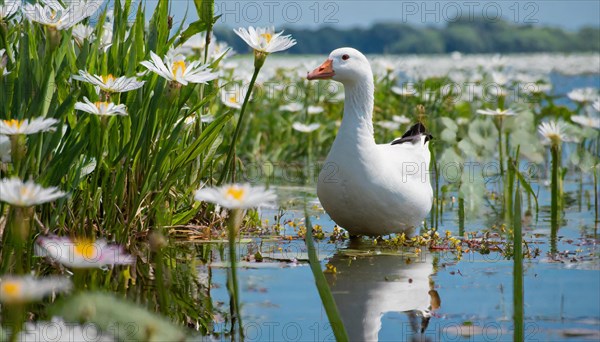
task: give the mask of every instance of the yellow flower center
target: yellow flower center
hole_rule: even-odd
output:
[[[18,129],[22,126],[23,122],[23,121],[13,119],[11,120],[3,120],[4,123],[9,127]]]
[[[74,250],[76,254],[86,259],[91,259],[95,257],[95,247],[92,241],[87,239],[77,239],[79,240],[75,240],[75,243]]]
[[[233,94],[229,99],[230,102],[233,103],[237,103],[237,99],[235,95],[234,97]]]
[[[227,191],[227,195],[235,199],[236,200],[241,201],[243,198],[245,194],[245,190],[243,188],[235,187],[230,187]]]
[[[175,61],[172,66],[172,72],[174,77],[177,77],[179,70],[181,75],[185,72],[186,68],[186,65],[184,61],[182,60],[178,60],[180,61]]]
[[[5,296],[9,298],[15,299],[16,298],[20,295],[21,291],[21,285],[19,282],[13,281],[3,281],[1,284],[1,293]]]
[[[114,81],[115,78],[114,77],[112,74],[107,74],[109,75],[103,76],[105,75],[101,76],[102,81],[106,84],[107,82],[111,82]]]
[[[105,101],[106,102],[95,102],[95,106],[96,106],[100,113],[102,113],[106,112],[107,106],[108,108],[109,103]]]
[[[269,44],[272,38],[272,34],[267,32],[268,33],[264,33],[259,36],[261,36],[266,39],[267,44]]]
[[[31,192],[30,188],[26,186],[22,186],[20,189],[20,194],[22,198],[29,197],[30,197]]]

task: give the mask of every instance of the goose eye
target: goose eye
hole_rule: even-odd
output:
[[[344,54],[342,57],[343,60],[347,60],[351,57],[347,54]]]

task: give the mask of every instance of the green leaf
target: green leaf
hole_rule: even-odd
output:
[[[135,341],[184,341],[186,337],[185,333],[164,318],[152,313],[141,307],[108,294],[97,292],[89,292],[73,296],[56,305],[53,309],[55,315],[63,317],[65,321],[78,322],[92,322],[105,331],[114,335],[120,340]]]

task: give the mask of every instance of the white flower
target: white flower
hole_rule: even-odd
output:
[[[135,258],[125,252],[122,246],[114,244],[108,244],[106,240],[100,239],[93,241],[86,239],[72,239],[67,237],[49,236],[41,236],[36,241],[36,255],[44,257],[48,257],[66,266],[74,268],[98,268],[113,265],[126,265],[135,263]]]
[[[19,4],[20,4],[22,0],[4,0],[4,5],[0,5],[0,21],[13,15],[19,8]]]
[[[385,121],[378,121],[376,124],[385,129],[392,130],[398,130],[400,126],[400,123],[393,121],[387,121],[383,120]]]
[[[565,125],[563,122],[551,121],[542,123],[538,127],[538,131],[543,139],[542,143],[546,145],[550,144],[554,145],[558,145],[562,142],[570,142],[575,140],[567,134]]]
[[[230,209],[245,209],[257,207],[276,201],[276,196],[273,192],[262,187],[253,187],[248,184],[232,184],[214,188],[202,188],[196,191],[194,198],[198,201],[205,201],[217,204]]]
[[[595,101],[594,101],[592,105],[593,109],[597,111],[598,112],[600,112],[600,99],[599,99]]]
[[[13,177],[14,178],[0,180],[0,201],[6,202],[12,205],[22,207],[28,207],[53,201],[66,195],[67,194],[56,187],[45,188],[30,180],[24,183],[19,178]]]
[[[78,46],[82,46],[83,45],[85,40],[86,40],[92,36],[95,29],[87,25],[82,24],[78,24],[73,27],[72,32],[73,39],[74,39]]]
[[[54,317],[51,321],[47,321],[27,322],[17,337],[16,341],[24,341],[37,342],[41,341],[64,342],[84,341],[89,342],[113,342],[118,340],[115,337],[103,331],[95,325],[91,323],[87,323],[83,325],[72,323],[65,323],[62,319]]]
[[[5,303],[26,303],[40,300],[45,297],[54,293],[61,292],[65,292],[71,290],[71,283],[67,278],[59,277],[55,277],[35,278],[31,276],[26,276],[4,275],[0,280],[0,302]]]
[[[304,107],[301,103],[295,102],[293,102],[286,105],[283,105],[279,107],[279,110],[283,111],[292,112],[297,112],[303,109]]]
[[[22,12],[30,21],[35,22],[60,30],[67,29],[75,25],[86,18],[94,14],[100,7],[105,0],[80,0],[71,2],[69,6],[65,8],[57,0],[45,0],[42,5],[38,3],[33,5],[28,3],[24,5]]]
[[[265,53],[271,53],[286,50],[295,45],[296,41],[292,39],[290,35],[282,36],[283,31],[276,33],[274,31],[274,27],[260,28],[255,28],[251,26],[247,29],[243,28],[234,29],[234,32],[248,44],[252,48],[257,51]]]
[[[52,118],[47,119],[39,117],[32,120],[28,119],[22,120],[10,119],[12,120],[0,120],[0,134],[8,135],[29,134],[35,134],[40,132],[53,131],[56,129],[53,126],[59,121]]]
[[[571,117],[572,121],[583,126],[591,127],[593,128],[600,129],[600,117],[593,117],[580,115],[576,115]]]
[[[84,97],[84,102],[77,102],[74,107],[76,110],[80,110],[91,114],[111,116],[116,115],[127,115],[126,106],[123,104],[119,104],[117,105],[111,102],[95,102],[93,103],[86,98],[88,97]]]
[[[183,85],[187,85],[189,83],[206,83],[217,78],[219,74],[215,73],[212,73],[208,65],[202,65],[200,61],[194,61],[188,64],[185,61],[185,57],[179,54],[174,56],[170,56],[171,51],[166,55],[163,62],[155,53],[150,51],[151,61],[145,61],[141,62],[142,65],[164,78],[168,80],[177,82]]]
[[[399,124],[403,124],[410,123],[411,121],[410,119],[403,115],[401,116],[393,115],[392,118],[393,121],[399,123]]]
[[[293,129],[300,132],[306,133],[310,133],[316,130],[320,127],[320,123],[313,123],[308,125],[298,122],[294,122],[292,125]]]
[[[320,106],[314,106],[310,105],[307,110],[308,114],[318,114],[323,112],[325,110]]]
[[[180,47],[185,50],[188,55],[195,55],[200,56],[203,61],[205,51],[206,41],[206,32],[201,32],[193,35],[184,42]],[[221,55],[227,51],[227,54],[223,57],[226,58],[232,56],[234,53],[226,43],[217,41],[214,35],[211,36],[211,41],[208,48],[208,59],[212,60],[221,57]]]
[[[570,92],[567,95],[568,98],[575,102],[580,103],[584,103],[591,102],[597,99],[598,95],[598,91],[594,88],[587,87],[589,88],[582,88],[574,89]]]
[[[11,160],[11,144],[10,140],[7,136],[1,135],[0,136],[0,162],[9,163]]]
[[[242,105],[247,92],[247,89],[236,86],[234,90],[227,90],[223,88],[221,91],[221,101],[228,107],[236,109],[240,109]]]
[[[509,109],[502,110],[498,108],[494,110],[489,109],[485,108],[487,109],[480,109],[476,111],[478,115],[479,114],[493,116],[513,116],[517,114],[513,110]]]
[[[92,75],[86,71],[80,69],[79,74],[72,77],[73,79],[89,83],[95,86],[100,88],[102,91],[110,93],[117,92],[125,92],[137,89],[143,86],[146,81],[138,81],[137,78],[133,77],[130,78],[123,76],[116,78],[111,74],[105,75]]]

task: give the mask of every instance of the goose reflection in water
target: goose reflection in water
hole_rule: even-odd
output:
[[[407,314],[414,340],[423,341],[427,340],[422,333],[426,330],[433,313],[440,305],[440,298],[430,277],[434,272],[431,256],[424,254],[416,258],[396,255],[374,255],[377,253],[368,253],[368,249],[374,249],[371,242],[352,241],[348,249],[340,251],[330,259],[329,263],[336,268],[336,273],[327,273],[327,279],[346,330],[351,341],[378,341],[378,335],[382,325],[381,319],[385,313],[394,312],[403,312]],[[408,340],[403,335],[409,331],[403,328],[398,329],[399,339]]]

